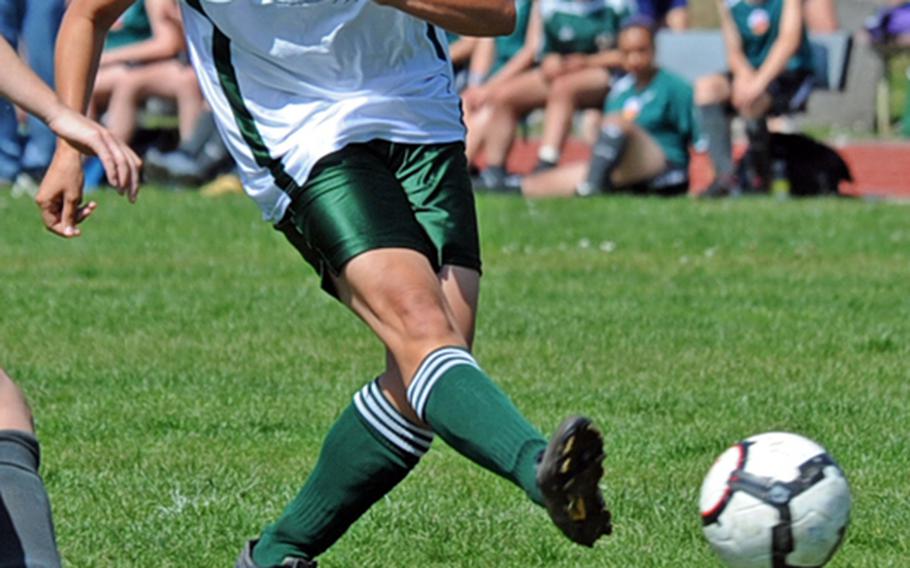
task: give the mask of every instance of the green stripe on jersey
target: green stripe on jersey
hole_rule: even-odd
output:
[[[187,0],[189,5],[209,20],[213,28],[212,53],[222,90],[228,102],[241,135],[253,154],[256,163],[270,172],[277,187],[286,193],[292,194],[298,191],[300,187],[294,179],[287,173],[281,160],[273,157],[259,131],[251,112],[246,105],[239,87],[235,69],[232,62],[230,38],[221,31],[207,15],[198,0]]]

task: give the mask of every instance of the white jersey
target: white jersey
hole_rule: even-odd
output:
[[[321,158],[351,143],[382,139],[394,142],[423,144],[461,141],[465,133],[459,99],[454,87],[444,34],[428,23],[369,0],[187,0],[182,12],[190,54],[204,93],[217,118],[218,127],[240,170],[246,192],[259,204],[267,221],[280,221],[290,200],[287,194],[305,182],[313,165]]]

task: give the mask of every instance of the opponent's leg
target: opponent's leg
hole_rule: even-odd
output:
[[[38,473],[40,454],[39,444],[34,435],[30,411],[22,394],[9,377],[0,368],[0,566],[40,566],[44,568],[60,567],[61,562],[57,551],[49,501],[42,481]]]

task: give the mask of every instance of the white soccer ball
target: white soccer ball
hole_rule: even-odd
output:
[[[702,485],[699,504],[706,538],[725,564],[732,568],[777,568],[820,567],[831,559],[844,537],[849,520],[851,497],[847,481],[841,469],[820,445],[799,435],[788,433],[765,433],[748,438],[725,451],[712,466]]]

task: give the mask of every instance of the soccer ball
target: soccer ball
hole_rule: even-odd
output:
[[[823,447],[808,439],[791,433],[765,433],[748,438],[725,451],[712,466],[702,485],[699,504],[706,538],[725,564],[732,568],[777,568],[820,567],[830,560],[845,535],[851,506],[850,490],[843,472]]]

